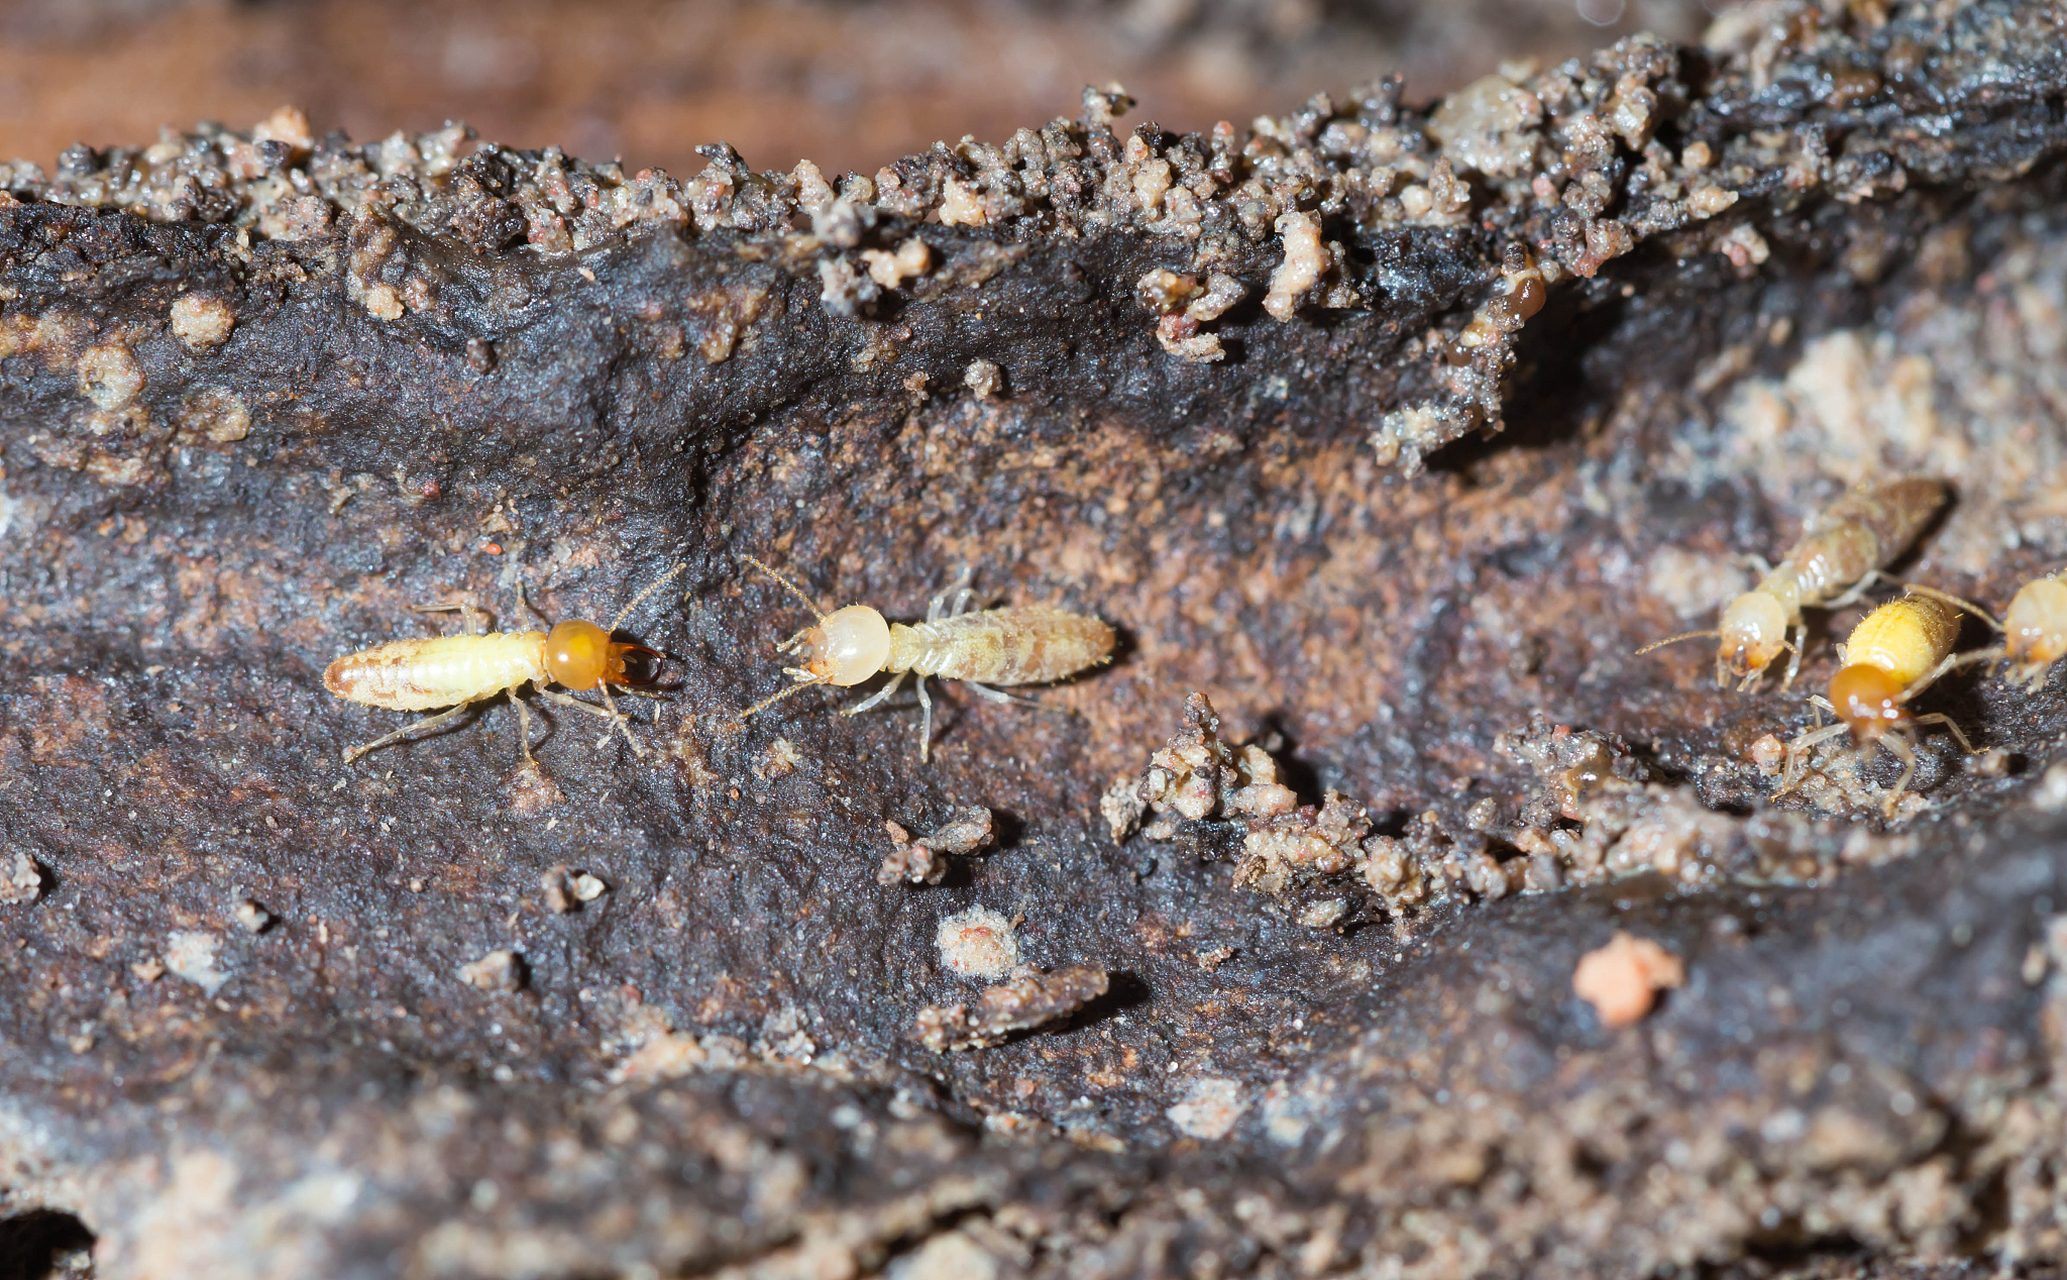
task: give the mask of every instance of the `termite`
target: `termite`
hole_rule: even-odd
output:
[[[416,612],[461,611],[469,634],[391,641],[338,659],[325,668],[324,685],[332,693],[353,702],[396,710],[448,709],[405,726],[364,745],[342,751],[346,762],[419,731],[446,724],[476,703],[509,692],[520,714],[520,741],[526,762],[531,760],[528,708],[517,694],[527,682],[543,698],[611,720],[639,756],[645,754],[609,694],[613,684],[636,692],[642,682],[627,673],[626,660],[635,654],[657,659],[657,650],[611,638],[632,611],[686,566],[679,564],[635,596],[606,628],[584,620],[565,620],[544,631],[476,633],[481,612],[465,602],[412,606]],[[600,707],[547,687],[553,683],[572,691],[597,690],[604,700]]]
[[[1859,746],[1877,743],[1903,761],[1904,769],[1882,807],[1891,820],[1898,799],[1914,776],[1918,764],[1908,739],[1909,732],[1928,724],[1944,724],[1965,751],[1973,749],[1958,725],[1944,713],[1911,715],[1906,704],[1953,668],[1992,656],[1989,652],[1952,654],[1961,624],[1960,605],[1934,592],[1912,592],[1873,609],[1854,628],[1839,652],[1841,666],[1830,682],[1828,698],[1812,698],[1817,707],[1835,713],[1839,722],[1802,734],[1787,746],[1784,781],[1773,795],[1785,795],[1795,787],[1801,762],[1814,746],[1847,731]]]
[[[1916,537],[1946,501],[1945,487],[1936,479],[1909,478],[1852,489],[1821,513],[1778,566],[1767,572],[1757,587],[1736,597],[1724,610],[1717,629],[1689,632],[1659,640],[1636,651],[1638,656],[1687,639],[1717,635],[1716,683],[1724,687],[1733,676],[1747,690],[1784,649],[1792,653],[1781,689],[1788,689],[1798,674],[1806,631],[1801,612],[1805,607],[1840,606],[1852,602]]]
[[[2051,666],[2067,653],[2067,582],[2052,574],[2025,583],[2013,597],[2005,617],[1998,619],[1978,605],[1925,587],[1911,586],[1909,590],[1936,596],[1977,616],[2005,636],[2000,646],[1971,655],[1974,661],[1993,659],[2009,668],[2006,680],[2032,693],[2042,686]]]
[[[1115,640],[1114,630],[1100,619],[1045,605],[1011,606],[968,611],[972,590],[958,583],[930,600],[926,621],[910,625],[887,622],[878,610],[860,603],[825,612],[795,583],[752,556],[744,559],[792,592],[819,620],[778,646],[778,652],[801,654],[803,666],[784,668],[796,683],[742,711],[742,720],[814,684],[852,687],[885,670],[896,675],[887,687],[841,713],[849,717],[877,706],[898,689],[908,675],[915,675],[923,713],[919,759],[930,759],[932,704],[924,683],[929,676],[957,680],[988,700],[1018,704],[1028,701],[988,686],[1017,686],[1057,681],[1110,659]]]

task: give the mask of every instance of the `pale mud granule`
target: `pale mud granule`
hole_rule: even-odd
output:
[[[1614,1030],[1635,1024],[1651,1010],[1659,990],[1681,987],[1685,980],[1684,963],[1657,942],[1617,931],[1608,943],[1582,957],[1573,974],[1573,991],[1594,1006],[1604,1026]]]
[[[2067,262],[2019,244],[1981,268],[1972,292],[1920,292],[1897,314],[1891,329],[1845,329],[1810,338],[1782,378],[1744,377],[1722,393],[1722,457],[1710,461],[1682,455],[1663,464],[1700,487],[1734,471],[1749,472],[1766,495],[1793,508],[1804,521],[1826,504],[1838,487],[1905,474],[1937,476],[1951,484],[1956,501],[1920,553],[1921,568],[1967,575],[1983,574],[2008,550],[2035,543],[2053,557],[2067,555],[2067,364]]]
[[[971,978],[990,979],[1003,977],[1019,964],[1019,951],[1012,921],[998,912],[979,905],[943,918],[938,925],[936,940],[943,964],[958,975]]]
[[[1272,317],[1282,322],[1290,320],[1298,308],[1300,295],[1317,283],[1328,262],[1328,255],[1320,237],[1321,224],[1318,214],[1307,212],[1287,212],[1276,219],[1276,229],[1282,239],[1284,256],[1272,276],[1263,306]]]
[[[1669,546],[1654,550],[1648,564],[1645,583],[1648,594],[1668,604],[1680,619],[1704,617],[1719,610],[1735,596],[1753,585],[1751,574],[1736,557],[1696,553]]]
[[[163,959],[166,968],[175,975],[201,988],[204,993],[213,997],[231,978],[220,962],[221,937],[211,932],[191,930],[173,932],[169,935]]]
[[[1843,487],[1896,474],[1952,475],[1963,468],[1970,447],[1962,435],[1942,433],[1937,404],[1935,363],[1928,355],[1897,352],[1893,335],[1842,329],[1810,340],[1783,379],[1754,378],[1736,385],[1724,406],[1724,426],[1735,434],[1726,448],[1742,468],[1757,476],[1762,490],[1813,511],[1833,481]]]
[[[1247,1091],[1237,1080],[1211,1076],[1202,1076],[1189,1081],[1183,1101],[1166,1108],[1166,1115],[1181,1133],[1204,1142],[1225,1138],[1250,1107]]]
[[[1029,966],[1020,966],[1006,983],[985,988],[973,1001],[945,1006],[928,1006],[918,1010],[913,1029],[917,1041],[934,1052],[983,1049],[1002,1043],[1014,1033],[1036,1028],[1068,1017],[1108,992],[1110,983],[1108,971],[1096,964],[1079,964],[1047,975]]]

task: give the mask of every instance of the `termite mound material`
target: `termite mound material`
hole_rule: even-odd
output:
[[[1768,751],[1811,723],[1798,697],[1718,689],[1697,646],[1632,658],[1645,640],[1703,625],[1838,494],[1878,475],[1942,476],[1955,500],[1896,572],[1989,602],[2067,560],[2061,351],[2067,351],[2067,67],[2051,11],[1999,2],[1962,10],[1748,8],[1695,49],[1639,40],[1419,110],[1384,82],[1222,135],[1133,128],[1101,91],[1072,119],[846,176],[754,172],[725,148],[680,180],[427,135],[373,144],[207,132],[0,177],[0,587],[9,611],[0,708],[0,1250],[91,1232],[106,1276],[911,1273],[946,1255],[988,1274],[1648,1275],[1669,1267],[1805,1275],[2061,1261],[2067,868],[2067,704],[1965,671],[1917,700],[1959,719],[1993,766],[1970,765],[1934,734],[1893,823],[1871,802],[1897,761],[1776,801]],[[595,617],[679,560],[689,567],[636,637],[667,653],[672,692],[638,759],[560,716],[527,770],[506,733],[448,732],[339,768],[370,714],[323,692],[326,663],[397,635],[412,602],[529,592],[550,617]],[[994,605],[1048,604],[1115,624],[1116,660],[1009,708],[943,692],[925,765],[904,718],[834,714],[873,686],[790,699],[741,725],[796,617],[784,590],[740,571],[743,552],[795,567],[813,595],[910,620],[966,564]],[[1656,942],[1684,976],[1643,1018],[1613,1027],[1572,986],[1580,960],[1622,933]],[[1828,684],[1830,648],[1869,603],[1812,621],[1803,686]]]

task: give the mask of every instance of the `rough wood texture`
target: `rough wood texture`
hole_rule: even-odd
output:
[[[1639,643],[1697,625],[1851,481],[1905,472],[1944,476],[1958,498],[1902,572],[1994,603],[2066,557],[2066,61],[2057,9],[1999,1],[1966,7],[1749,8],[1697,50],[1644,41],[1414,111],[1384,82],[1233,135],[1171,137],[1090,92],[1081,119],[908,158],[869,178],[755,173],[725,149],[684,181],[473,145],[458,131],[366,146],[311,137],[299,118],[0,174],[0,654],[0,832],[13,873],[0,906],[0,1256],[47,1258],[83,1223],[101,1276],[1601,1275],[1707,1264],[1722,1274],[1958,1274],[1959,1262],[2063,1261],[2067,768],[2051,760],[2067,706],[1968,674],[1932,694],[1989,752],[1969,764],[1932,736],[1915,798],[1882,824],[1890,762],[1829,750],[1796,796],[1771,804],[1773,744],[1812,722],[1799,693],[1717,691],[1698,645],[1633,659]],[[339,767],[338,751],[397,723],[322,691],[333,657],[426,626],[406,605],[467,594],[519,625],[518,585],[551,617],[599,616],[678,560],[688,573],[625,630],[673,657],[646,762],[566,713],[524,771],[501,704],[448,733]],[[799,624],[794,600],[741,568],[748,551],[793,571],[814,594],[911,618],[965,564],[991,599],[1095,612],[1123,632],[1118,660],[1018,710],[947,694],[930,768],[912,758],[912,706],[845,720],[814,690],[740,726],[735,712],[782,681],[771,646]],[[913,1039],[918,1011],[971,1005],[1014,965],[1106,976],[1104,996],[997,1046],[943,1055]],[[1620,929],[1664,944],[1686,975],[1643,1022],[1610,1032],[1570,987],[1575,964]],[[930,831],[980,805],[999,847],[951,862],[942,884],[879,883],[888,821]],[[1828,680],[1835,615],[1819,617],[1806,679]]]

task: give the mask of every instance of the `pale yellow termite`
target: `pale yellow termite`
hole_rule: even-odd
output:
[[[1717,636],[1716,681],[1722,687],[1734,676],[1746,690],[1785,649],[1792,654],[1781,688],[1787,689],[1798,674],[1805,631],[1801,613],[1805,607],[1840,606],[1849,602],[1914,540],[1944,503],[1947,491],[1938,479],[1908,478],[1854,488],[1821,513],[1778,566],[1771,569],[1754,589],[1738,596],[1723,610],[1718,629],[1681,633],[1638,649],[1638,655],[1690,638]]]
[[[932,599],[925,622],[908,625],[887,622],[877,609],[856,603],[827,613],[785,576],[750,556],[743,558],[794,593],[819,620],[778,647],[778,652],[803,654],[803,666],[784,669],[797,683],[742,711],[742,720],[804,688],[824,684],[851,688],[881,671],[895,672],[895,679],[881,691],[842,712],[850,716],[875,707],[899,688],[907,675],[915,675],[923,711],[920,759],[929,760],[931,701],[924,683],[929,676],[960,681],[984,698],[1007,703],[1027,702],[987,686],[1014,686],[1053,682],[1108,660],[1116,640],[1112,628],[1099,619],[1044,605],[1014,606],[968,611],[971,589],[953,587]]]
[[[544,631],[473,633],[479,612],[465,603],[414,606],[418,612],[461,610],[467,619],[469,634],[391,641],[338,659],[325,668],[324,685],[331,693],[354,702],[396,710],[448,709],[342,753],[347,762],[422,729],[436,728],[463,713],[471,704],[510,692],[520,715],[520,740],[526,760],[530,760],[528,708],[517,694],[528,682],[541,697],[612,720],[637,754],[644,754],[610,696],[610,684],[636,690],[639,682],[626,674],[626,658],[635,654],[657,657],[656,651],[610,637],[635,608],[686,566],[679,565],[633,597],[607,629],[587,621],[565,620]],[[574,691],[597,690],[605,702],[599,707],[546,687],[552,683]]]
[[[1917,762],[1908,740],[1909,731],[1927,724],[1944,724],[1965,750],[1973,750],[1954,720],[1941,713],[1911,715],[1905,704],[1953,668],[1993,655],[1985,652],[1953,655],[1961,623],[1959,605],[1933,592],[1913,592],[1879,606],[1861,619],[1839,651],[1841,666],[1830,682],[1828,699],[1813,699],[1820,708],[1834,712],[1839,722],[1801,735],[1787,746],[1785,777],[1775,796],[1787,794],[1796,784],[1800,763],[1815,745],[1848,731],[1858,745],[1877,743],[1903,761],[1903,772],[1884,802],[1884,812],[1892,819],[1896,802],[1916,772]]]
[[[1970,612],[2004,634],[2002,645],[1970,655],[1973,661],[1993,659],[2008,666],[2007,682],[2034,693],[2042,685],[2052,665],[2067,654],[2067,583],[2054,573],[2025,583],[2015,594],[2002,620],[1968,601],[1923,587],[1911,586],[1910,590],[1939,597]]]

